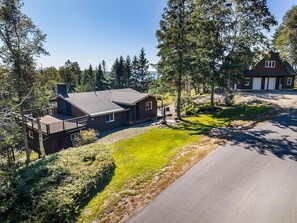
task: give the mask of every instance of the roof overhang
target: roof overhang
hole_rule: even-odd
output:
[[[114,109],[116,110],[112,110],[101,112],[90,114],[90,117],[94,117],[101,116],[114,113],[118,113],[128,111],[131,109]]]

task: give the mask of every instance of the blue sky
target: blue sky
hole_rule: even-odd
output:
[[[155,33],[158,28],[163,10],[166,5],[166,0],[25,0],[25,5],[23,10],[43,32],[47,34],[47,42],[45,45],[46,50],[50,53],[50,56],[43,57],[38,60],[39,65],[43,67],[54,66],[58,67],[63,65],[66,60],[77,61],[83,69],[90,65],[96,66],[104,59],[107,63],[108,69],[110,69],[116,57],[129,55],[131,56],[138,55],[141,47],[145,48],[148,60],[152,63],[156,63],[158,60],[156,47],[157,43]],[[285,12],[291,8],[293,4],[297,4],[297,0],[267,0],[268,4],[271,11],[277,18],[280,22]]]

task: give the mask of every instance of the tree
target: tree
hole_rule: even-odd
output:
[[[48,55],[47,51],[42,47],[46,37],[34,24],[30,18],[29,18],[20,11],[23,4],[21,0],[0,0],[0,39],[2,43],[0,50],[0,57],[4,63],[11,72],[11,79],[15,88],[13,93],[16,92],[17,104],[19,105],[21,113],[25,109],[29,102],[24,103],[24,99],[27,99],[28,95],[32,89],[36,79],[36,63],[35,59],[41,55]],[[27,135],[25,123],[23,123],[23,137],[26,150],[26,163],[30,163],[30,153],[27,141]]]
[[[246,0],[238,1],[234,0],[230,1],[220,0],[209,1],[201,0],[197,0],[193,18],[194,22],[194,33],[192,37],[195,41],[195,47],[194,58],[205,68],[207,68],[207,74],[211,80],[212,92],[212,107],[214,106],[213,99],[213,91],[215,83],[224,88],[225,92],[225,102],[227,106],[231,105],[230,95],[229,95],[231,83],[237,79],[249,65],[254,55],[260,49],[267,47],[267,39],[262,30],[269,31],[271,26],[278,24],[269,11],[266,0]]]
[[[191,20],[193,1],[191,0],[169,0],[166,7],[161,19],[160,24],[160,28],[156,34],[158,41],[158,50],[159,48],[158,56],[160,56],[160,61],[158,65],[158,71],[166,81],[168,84],[172,84],[176,88],[177,94],[176,111],[178,119],[181,119],[181,95],[183,84],[183,78],[187,75],[190,62],[190,48],[191,43],[188,37],[191,31]]]
[[[81,71],[79,65],[77,62],[72,62],[69,60],[68,59],[65,63],[65,65],[59,68],[59,72],[61,76],[61,78],[66,85],[68,89],[68,91],[72,92],[79,83],[81,80],[80,81]]]
[[[144,48],[142,48],[140,52],[140,54],[138,60],[138,79],[140,86],[140,87],[138,90],[142,92],[147,92],[148,90],[149,83],[153,80],[151,80],[150,72],[148,71],[149,67],[149,62],[146,58],[145,56],[146,56]]]
[[[112,67],[111,76],[110,81],[111,79],[111,85],[113,89],[117,88],[119,89],[124,87],[125,77],[125,61],[123,57],[124,56],[120,56],[119,60],[117,57]]]
[[[124,64],[124,86],[127,87],[131,87],[132,70],[132,63],[130,57],[131,56],[127,56],[125,61]]]
[[[297,5],[294,5],[285,15],[282,22],[278,28],[277,28],[273,38],[273,44],[275,48],[279,50],[283,59],[284,59],[291,63],[296,70],[297,68]]]
[[[98,69],[96,73],[96,90],[100,91],[103,90],[107,89],[108,87],[107,80],[106,80],[102,69],[102,65],[100,64],[99,63]]]
[[[137,56],[134,56],[132,62],[132,74],[130,82],[131,87],[136,88],[134,89],[139,89],[140,87],[138,83],[139,83],[138,77],[139,77],[138,63],[138,59]]]

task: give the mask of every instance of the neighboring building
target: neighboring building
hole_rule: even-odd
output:
[[[157,102],[156,98],[148,94],[138,92],[130,88],[125,89],[78,93],[67,93],[65,84],[58,84],[58,96],[54,99],[57,103],[57,108],[53,110],[49,110],[45,111],[41,120],[45,150],[47,154],[56,152],[74,145],[76,137],[78,137],[80,130],[93,128],[98,131],[104,131],[153,119],[157,117]],[[36,151],[39,147],[38,142],[37,124],[34,119],[27,115],[26,120],[28,128],[28,139],[30,148]]]
[[[274,90],[294,90],[294,84],[296,73],[291,65],[287,62],[282,60],[279,54],[271,51],[251,70],[246,71],[245,75],[245,79],[234,87],[236,91],[237,90],[241,91],[246,90],[246,91],[251,90],[255,91]]]

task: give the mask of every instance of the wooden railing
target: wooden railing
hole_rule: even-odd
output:
[[[80,117],[69,119],[54,123],[47,124],[43,124],[45,125],[45,129],[47,134],[52,134],[65,131],[82,128],[86,126],[87,126],[88,116],[83,116],[81,117]]]
[[[61,132],[77,129],[87,126],[88,116],[80,116],[82,117],[73,118],[65,120],[62,120],[58,122],[47,124],[41,122],[41,126],[42,132],[48,135]],[[17,113],[13,113],[14,118],[15,116],[16,121],[20,123],[24,122],[25,123],[27,127],[31,128],[34,130],[38,130],[38,126],[35,118],[34,118],[29,115],[23,115],[23,116]]]

